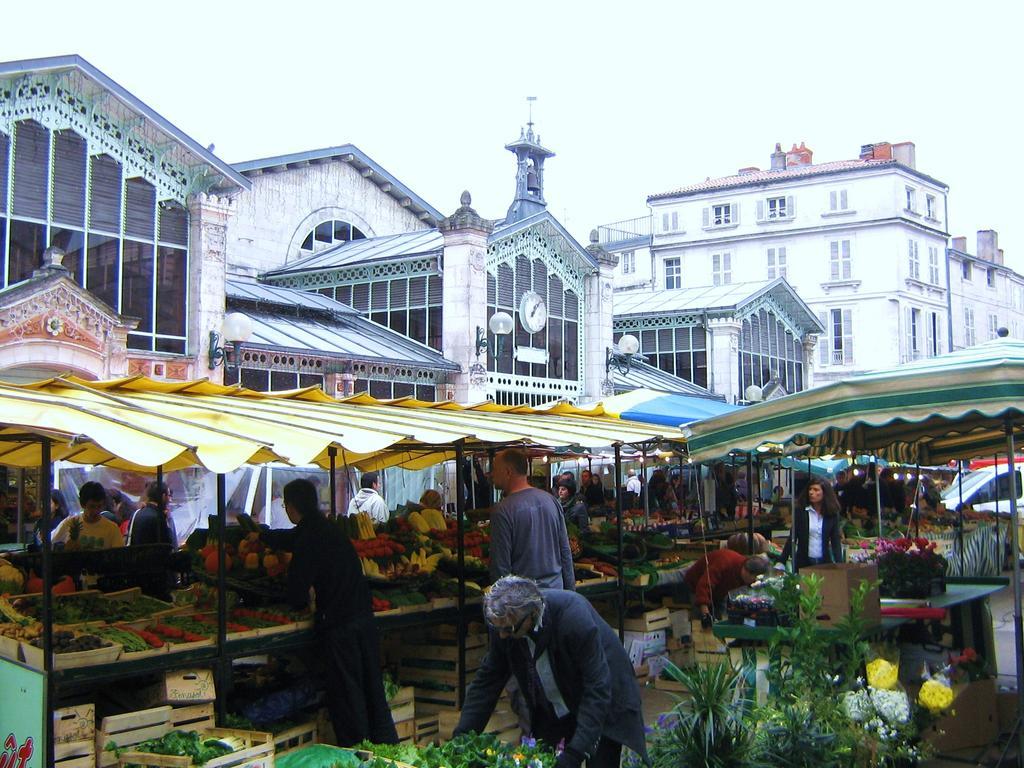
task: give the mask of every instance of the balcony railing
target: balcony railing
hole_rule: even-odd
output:
[[[619,221],[598,227],[599,240],[600,244],[610,244],[639,239],[650,238],[652,234],[652,217],[648,215],[641,217]]]

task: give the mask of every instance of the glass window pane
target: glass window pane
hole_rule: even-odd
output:
[[[51,227],[50,234],[50,245],[62,249],[65,253],[62,265],[69,270],[74,281],[80,285],[84,285],[84,277],[83,270],[85,243],[85,233],[80,231]]]
[[[514,339],[514,343],[516,347],[526,347],[530,346],[529,342],[530,336],[518,321],[515,326],[515,330],[512,335]],[[515,364],[515,373],[518,375],[531,375],[531,367],[529,363],[522,362],[517,358]]]
[[[694,352],[693,357],[693,361],[694,369],[692,381],[700,386],[707,387],[708,378],[707,375],[707,365],[706,352]]]
[[[50,147],[50,135],[47,129],[35,121],[28,120],[17,123],[15,133],[12,213],[39,219],[46,219],[48,210],[47,201],[47,192],[49,173]]]
[[[317,386],[323,389],[324,383],[324,376],[317,374],[312,374],[300,373],[298,379],[298,386],[302,388],[313,386]]]
[[[333,223],[333,238],[335,242],[347,241],[351,239],[351,225],[346,222],[335,220]]]
[[[441,307],[431,307],[427,310],[428,316],[428,345],[438,351],[441,351],[443,326]]]
[[[5,213],[7,210],[7,199],[8,201],[7,189],[10,155],[10,138],[7,134],[0,132],[0,213]]]
[[[245,368],[241,370],[240,384],[244,387],[260,391],[268,391],[270,387],[269,371]]]
[[[417,399],[428,402],[435,402],[436,400],[435,388],[433,386],[421,385],[416,385],[416,395]]]
[[[395,382],[393,386],[393,396],[397,398],[400,397],[410,397],[415,396],[415,391],[416,387],[413,383],[403,382]]]
[[[306,237],[302,243],[300,247],[303,250],[312,250],[313,244],[313,234],[311,231]]]
[[[120,233],[122,189],[120,164],[112,158],[106,155],[91,157],[90,200],[90,229],[98,229],[112,233]]]
[[[5,275],[7,262],[6,257],[7,230],[8,222],[6,218],[0,218],[0,271],[1,269],[0,275]],[[3,280],[0,280],[0,284],[2,284]]]
[[[158,337],[156,340],[156,351],[174,354],[185,354],[186,350],[186,341],[183,339],[167,339]]]
[[[392,396],[392,389],[390,381],[369,381],[369,394],[374,397],[380,399],[390,399]]]
[[[186,251],[165,246],[160,246],[158,251],[156,297],[156,333],[186,336],[186,308],[188,277]]]
[[[387,326],[388,322],[388,314],[385,310],[381,312],[370,313],[370,319],[374,322],[379,324],[383,326]]]
[[[117,238],[89,233],[88,238],[88,247],[86,281],[86,287],[91,293],[117,311],[119,291],[119,242]]]
[[[316,241],[326,243],[331,243],[333,234],[333,222],[329,221],[320,224],[315,228],[314,235]]]
[[[53,184],[53,204],[52,217],[54,221],[80,227],[84,227],[87,156],[86,141],[72,131],[64,130],[55,134]]]
[[[161,202],[159,210],[159,239],[163,242],[184,246],[188,244],[188,228],[189,224],[188,211],[178,204],[173,202]]]
[[[12,220],[11,224],[7,281],[11,284],[24,280],[31,276],[33,271],[41,266],[43,252],[46,246],[44,225]]]
[[[129,333],[127,339],[127,348],[137,350],[152,351],[153,347],[153,339],[152,335]]]
[[[296,389],[298,385],[298,374],[290,371],[270,371],[270,391],[277,391]]]
[[[394,331],[406,335],[407,331],[407,324],[408,312],[403,310],[401,311],[391,311],[389,319],[389,327]]]
[[[422,308],[417,309],[413,309],[409,311],[409,324],[408,333],[409,337],[423,344],[427,344],[427,328],[426,324],[427,320],[426,316],[427,310]]]
[[[555,379],[563,378],[564,372],[563,326],[562,319],[554,318],[549,320],[548,329],[549,377]]]
[[[140,319],[136,330],[150,333],[153,329],[153,300],[154,278],[153,245],[126,240],[123,243],[122,272],[123,278],[121,314]]]
[[[567,380],[577,380],[579,376],[578,365],[578,323],[567,320],[564,325],[565,333],[565,373],[564,378]]]
[[[352,234],[351,238],[352,240],[363,239],[367,236],[364,233],[354,226],[351,227]]]
[[[531,340],[531,346],[537,349],[544,350],[547,346],[547,337],[548,329],[547,326],[539,332],[532,335]],[[544,363],[536,363],[531,365],[532,371],[532,376],[546,378],[548,375],[548,366]]]

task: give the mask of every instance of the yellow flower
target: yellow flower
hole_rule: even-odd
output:
[[[493,749],[489,748],[485,750],[485,754],[490,757],[490,756],[494,756],[495,752]]]
[[[877,658],[866,665],[868,683],[871,687],[882,690],[891,690],[896,687],[898,680],[898,667],[881,658]]]
[[[922,686],[918,698],[918,703],[925,707],[931,714],[939,714],[951,706],[954,698],[951,688],[935,680],[927,680]]]
[[[518,762],[522,761],[524,759],[524,755],[521,753],[517,752],[513,754],[513,758]]]

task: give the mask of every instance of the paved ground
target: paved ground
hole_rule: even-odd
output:
[[[1016,691],[1016,681],[1013,620],[1013,593],[1012,585],[990,597],[990,608],[992,616],[994,637],[996,648],[998,677],[997,682],[1000,691]],[[995,765],[999,752],[998,748],[985,754],[983,749],[971,749],[955,754],[953,759],[935,759],[926,764],[930,768],[961,768],[965,765]],[[659,714],[670,709],[675,701],[670,694],[646,686],[642,692],[645,719],[649,725],[655,722]],[[1012,758],[1004,762],[1005,767],[1014,764]],[[1012,571],[1004,574],[1012,578]]]

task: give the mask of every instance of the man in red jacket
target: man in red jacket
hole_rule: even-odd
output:
[[[731,590],[744,586],[748,586],[769,571],[769,560],[759,556],[749,557],[729,549],[718,549],[709,552],[694,563],[686,572],[684,580],[690,591],[693,604],[700,615],[702,624],[709,627],[714,611],[714,607],[723,601]]]

